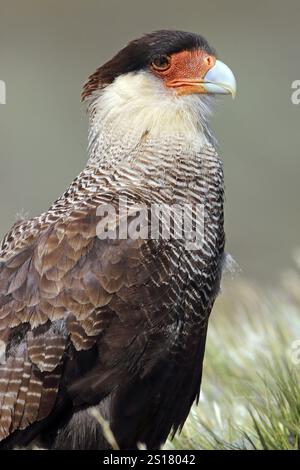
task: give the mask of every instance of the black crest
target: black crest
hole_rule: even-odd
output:
[[[91,95],[94,91],[104,86],[113,82],[115,78],[123,74],[140,70],[145,68],[151,63],[153,58],[158,55],[168,55],[185,50],[203,49],[210,54],[215,54],[215,52],[209,45],[204,37],[194,33],[170,30],[162,30],[147,34],[138,39],[132,41],[120,51],[109,61],[99,68],[89,79],[83,90],[82,99],[84,99]]]

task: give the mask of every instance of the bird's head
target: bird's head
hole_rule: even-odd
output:
[[[222,62],[216,58],[216,53],[202,36],[188,32],[162,30],[144,36],[131,42],[110,60],[91,75],[83,90],[82,99],[91,101],[93,111],[100,111],[99,119],[103,119],[108,115],[112,118],[117,116],[134,125],[143,121],[147,127],[160,129],[164,128],[164,124],[176,126],[181,121],[192,121],[205,122],[209,109],[209,101],[208,97],[217,94],[230,94],[234,97],[236,90],[236,82],[232,71]]]

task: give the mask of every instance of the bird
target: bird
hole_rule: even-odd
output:
[[[2,241],[0,247],[0,449],[36,446],[47,449],[111,449],[112,445],[99,420],[95,419],[95,412],[107,423],[119,449],[158,449],[184,425],[193,403],[199,399],[207,330],[210,314],[219,292],[225,253],[223,164],[210,123],[213,105],[217,95],[236,95],[236,81],[232,70],[217,58],[216,52],[200,34],[174,30],[158,30],[131,41],[89,77],[81,95],[89,114],[88,159],[83,170],[47,211],[38,216],[17,221]],[[151,237],[152,207],[172,209],[160,219],[158,232]],[[190,225],[184,237],[174,207],[185,214],[188,207]],[[197,206],[201,208],[199,225],[195,217]]]

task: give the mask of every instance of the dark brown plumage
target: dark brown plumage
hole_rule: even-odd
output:
[[[33,219],[18,222],[3,240],[0,252],[0,345],[5,352],[0,363],[0,448],[10,448],[16,445],[28,445],[35,438],[43,447],[100,449],[108,447],[99,425],[90,414],[89,408],[94,405],[109,422],[120,448],[136,448],[139,441],[149,448],[157,448],[165,441],[170,431],[174,432],[183,425],[193,402],[199,395],[208,318],[219,289],[224,248],[223,213],[223,176],[222,163],[213,146],[205,115],[199,115],[201,136],[191,140],[178,131],[168,131],[161,137],[149,127],[139,136],[124,116],[127,132],[122,133],[104,120],[98,121],[98,94],[91,110],[90,158],[86,168],[47,212]],[[118,212],[120,198],[126,198],[128,207],[138,204],[150,208],[153,203],[203,204],[205,208],[204,244],[196,250],[189,250],[182,239],[100,239],[97,227],[102,218],[96,210],[109,202]],[[90,80],[84,90],[84,97],[91,96],[129,70],[144,70],[151,50],[169,53],[200,48],[208,53],[212,52],[204,39],[193,34],[162,31],[147,36],[119,54],[110,64],[118,64],[117,70],[107,65]],[[144,53],[146,45],[149,50],[146,62],[132,52],[136,47]]]

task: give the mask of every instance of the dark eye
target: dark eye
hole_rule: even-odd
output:
[[[160,71],[164,71],[168,69],[170,67],[171,63],[171,59],[169,56],[165,55],[159,55],[154,57],[151,64],[154,69]]]

